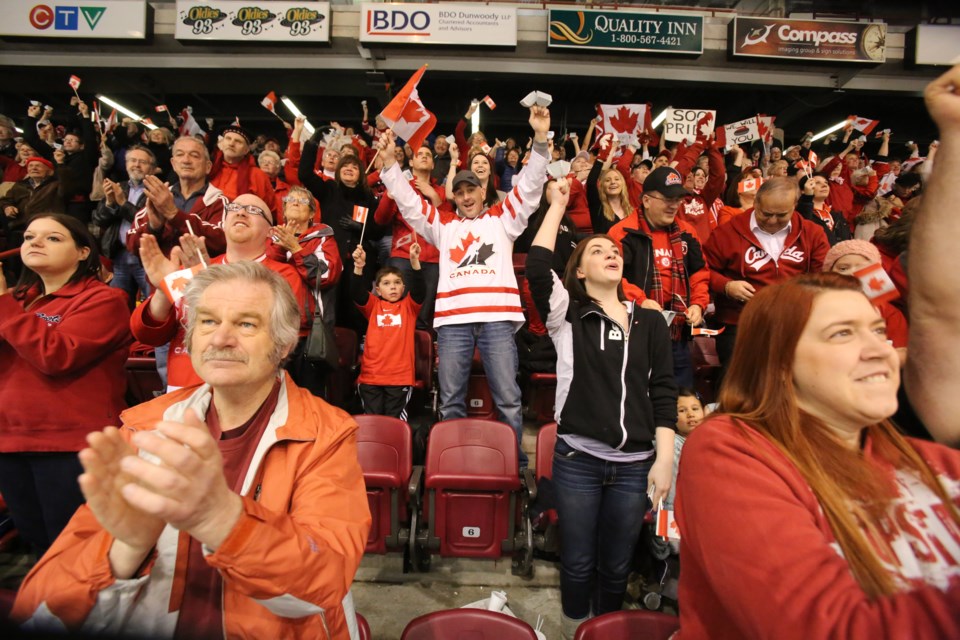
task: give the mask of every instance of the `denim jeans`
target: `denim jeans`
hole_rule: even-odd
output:
[[[150,287],[143,267],[139,262],[133,263],[124,263],[118,260],[113,265],[113,278],[110,283],[111,287],[123,289],[128,295],[131,309],[135,306],[137,298],[137,292],[140,291],[145,299],[150,294]]]
[[[606,461],[575,450],[558,438],[553,459],[553,476],[561,540],[561,602],[564,615],[576,619],[607,613],[620,610],[624,599],[631,563],[647,506],[647,476],[654,461],[653,457],[638,463],[618,463]]]
[[[466,398],[474,348],[478,348],[494,402],[498,409],[501,421],[511,426],[517,434],[520,466],[525,468],[528,459],[520,446],[522,432],[521,391],[517,380],[518,366],[518,357],[514,335],[514,324],[506,321],[497,322],[445,325],[438,328],[438,374],[440,389],[440,419],[445,420],[466,417]]]
[[[692,389],[694,386],[694,381],[692,359],[690,353],[690,342],[685,340],[672,341],[672,346],[674,373],[678,386]]]

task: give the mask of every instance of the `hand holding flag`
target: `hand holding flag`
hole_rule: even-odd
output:
[[[71,75],[68,81],[69,86],[71,87],[75,95],[79,99],[78,90],[81,84],[81,79],[75,75]]]

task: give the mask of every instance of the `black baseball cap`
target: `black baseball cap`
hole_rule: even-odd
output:
[[[683,186],[683,180],[679,172],[672,168],[663,166],[653,170],[645,179],[643,185],[643,193],[657,192],[668,198],[676,198],[692,194]]]
[[[460,170],[455,176],[452,183],[452,188],[455,190],[458,185],[462,183],[467,183],[474,186],[479,187],[483,186],[480,180],[473,171],[467,170]]]

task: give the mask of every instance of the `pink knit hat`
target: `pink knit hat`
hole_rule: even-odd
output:
[[[856,239],[841,241],[829,249],[825,257],[822,270],[825,272],[831,271],[836,262],[847,255],[858,255],[867,259],[872,263],[880,263],[881,257],[877,248],[870,242]]]

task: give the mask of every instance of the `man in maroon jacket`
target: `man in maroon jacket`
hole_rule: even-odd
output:
[[[143,182],[147,200],[145,208],[137,214],[126,240],[129,252],[139,256],[140,237],[146,232],[156,236],[163,254],[168,257],[173,247],[178,246],[180,237],[186,234],[204,237],[207,251],[214,257],[225,252],[226,242],[222,225],[224,207],[227,201],[222,192],[207,181],[212,165],[209,153],[202,141],[192,137],[180,137],[173,145],[171,164],[179,180],[169,187],[155,176],[146,176]]]
[[[819,272],[830,246],[823,229],[818,225],[794,213],[799,191],[796,182],[786,178],[767,179],[758,191],[753,209],[714,230],[704,246],[704,253],[710,269],[710,288],[714,298],[717,318],[725,328],[717,339],[717,352],[722,364],[726,366],[732,354],[739,316],[743,308],[760,288],[802,273]]]

